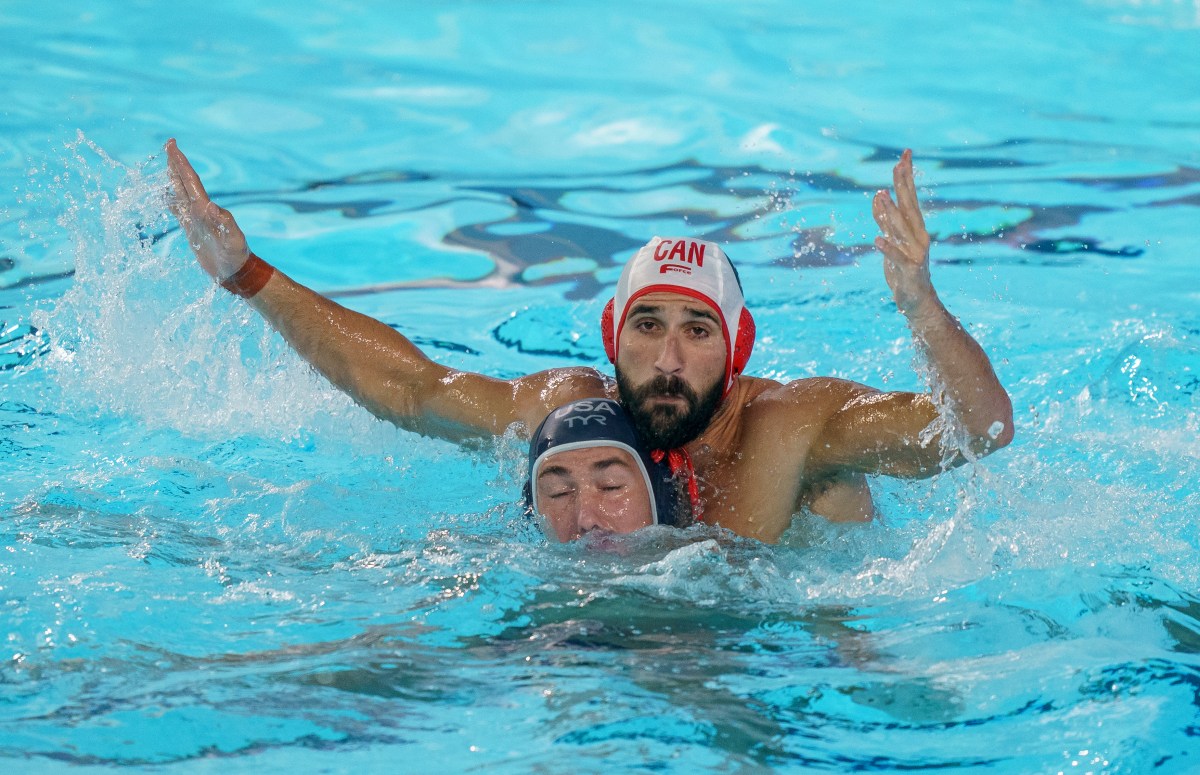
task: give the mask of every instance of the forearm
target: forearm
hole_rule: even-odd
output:
[[[557,369],[509,381],[445,367],[433,361],[403,335],[379,321],[339,305],[276,271],[258,293],[248,300],[303,358],[334,384],[375,415],[408,430],[457,442],[501,435],[516,421],[531,431],[551,408],[577,398],[606,395],[604,382],[593,369]]]
[[[934,293],[930,293],[922,302],[904,313],[917,344],[927,359],[938,386],[969,437],[973,452],[982,453],[1003,447],[1011,441],[1014,432],[1011,399],[998,378],[986,353],[949,312]]]
[[[379,321],[348,309],[300,284],[276,270],[261,290],[248,301],[284,338],[300,355],[333,384],[377,416],[401,425],[421,412],[422,399],[450,371],[429,359],[403,335]]]
[[[904,476],[925,476],[942,469],[947,461],[939,459],[945,445],[930,445],[928,433],[945,407],[954,412],[967,436],[965,453],[984,454],[1008,444],[1013,435],[1012,404],[981,347],[943,306],[933,287],[929,269],[930,238],[920,211],[914,179],[911,151],[905,150],[893,170],[894,199],[883,189],[872,200],[872,213],[882,232],[874,242],[884,255],[883,270],[898,309],[903,313],[933,372],[934,395],[905,394],[861,395],[853,397],[831,423],[831,447],[843,450],[842,467],[867,473],[878,472]],[[961,463],[962,454],[947,462]]]
[[[246,238],[231,214],[211,201],[194,169],[172,139],[166,147],[173,192],[171,205],[201,266],[226,289],[247,299],[299,354],[331,382],[377,416],[409,429],[454,440],[502,432],[515,420],[541,419],[541,392],[519,403],[522,381],[507,382],[444,367],[428,359],[411,341],[385,324],[345,308],[286,277],[250,252]]]

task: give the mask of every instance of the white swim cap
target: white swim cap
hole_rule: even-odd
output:
[[[731,389],[736,375],[742,372],[752,352],[755,335],[755,324],[744,304],[744,296],[736,270],[720,246],[715,243],[688,238],[669,238],[655,237],[629,260],[620,276],[614,297],[606,307],[602,317],[602,336],[608,358],[616,364],[620,334],[631,305],[640,297],[653,292],[679,293],[700,300],[718,313],[726,345],[725,394]]]

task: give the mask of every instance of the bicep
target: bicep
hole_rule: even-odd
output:
[[[945,461],[941,442],[942,434],[937,431],[938,413],[929,395],[907,392],[881,392],[860,386],[858,390],[851,391],[843,405],[830,415],[814,442],[810,463],[815,470],[856,472],[908,478],[929,477],[963,461],[957,456]]]
[[[592,368],[554,369],[510,381],[450,368],[432,361],[408,338],[380,321],[347,308],[276,272],[269,283],[251,302],[284,337],[294,349],[330,381],[379,418],[409,430],[454,441],[501,435],[514,423],[522,422],[529,432],[551,409],[575,398],[604,396],[604,379]]]
[[[605,382],[598,372],[589,368],[554,369],[510,380],[504,380],[476,373],[438,367],[429,374],[429,381],[418,393],[420,399],[417,404],[407,407],[392,421],[404,428],[454,441],[500,436],[515,424],[521,425],[522,435],[527,436],[552,409],[577,398],[605,396]]]

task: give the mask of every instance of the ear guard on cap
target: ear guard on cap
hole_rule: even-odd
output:
[[[733,365],[732,372],[734,376],[742,373],[752,353],[756,335],[756,325],[749,310],[743,307],[740,316],[737,335],[733,350]]]
[[[740,316],[737,336],[733,346],[732,365],[732,374],[737,375],[742,373],[752,353],[756,335],[756,325],[749,310],[743,307]],[[614,313],[615,299],[610,299],[602,311],[600,323],[600,332],[606,354],[610,362],[616,364],[616,346]]]
[[[614,310],[615,298],[609,300],[602,312],[600,324],[600,331],[602,340],[606,354],[610,362],[615,364],[616,356]]]

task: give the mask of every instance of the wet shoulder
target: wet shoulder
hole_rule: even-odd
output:
[[[734,388],[734,395],[737,401],[745,405],[754,400],[766,392],[781,387],[782,383],[772,379],[756,377],[751,377],[742,375],[737,377]]]
[[[811,377],[783,383],[772,380],[760,380],[762,384],[755,386],[753,396],[747,402],[748,415],[759,422],[772,423],[781,423],[786,426],[821,424],[857,397],[877,391],[870,387],[854,381],[830,377]]]

